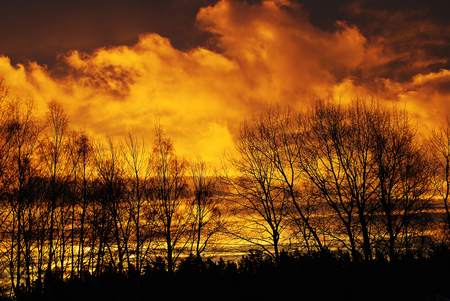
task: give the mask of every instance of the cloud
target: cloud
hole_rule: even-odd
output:
[[[381,77],[399,81],[410,81],[417,73],[435,72],[443,68],[449,68],[448,52],[450,48],[450,28],[447,20],[441,18],[442,11],[448,11],[447,3],[435,1],[432,5],[418,2],[414,3],[401,1],[390,2],[384,1],[377,5],[370,6],[368,2],[356,1],[345,7],[348,18],[356,22],[374,50],[371,59],[366,62],[360,76],[365,80],[373,80]]]
[[[439,125],[446,120],[450,112],[450,71],[443,69],[441,71],[425,74],[417,74],[412,81],[402,86],[401,87],[401,91],[398,92],[399,99],[403,101],[414,118],[415,117],[421,124],[421,126],[428,130]]]
[[[325,32],[313,27],[308,20],[306,13],[302,11],[300,6],[292,4],[286,9],[278,3],[273,1],[265,1],[260,5],[252,5],[226,1],[222,1],[214,6],[203,8],[197,16],[199,26],[215,34],[217,45],[225,56],[237,62],[249,88],[263,92],[256,96],[262,100],[268,92],[276,102],[281,98],[290,99],[295,103],[304,96],[314,96],[324,97],[328,95],[328,91],[331,85],[347,76],[363,62],[365,53],[364,45],[365,39],[355,26],[350,26],[342,22],[336,23],[337,30],[333,33]]]
[[[212,36],[206,47],[196,47],[189,50],[177,50],[168,39],[153,33],[142,34],[135,45],[100,48],[90,53],[74,50],[59,58],[58,77],[54,77],[55,71],[35,63],[13,67],[7,57],[0,57],[0,72],[14,94],[33,93],[40,105],[41,111],[45,110],[45,102],[55,98],[62,102],[74,128],[84,128],[95,137],[102,137],[106,134],[119,137],[129,132],[146,137],[151,143],[154,124],[159,121],[173,139],[177,150],[182,155],[201,154],[209,161],[217,161],[224,148],[232,148],[232,139],[242,121],[271,103],[288,104],[297,108],[305,107],[319,98],[332,98],[346,100],[358,97],[372,97],[384,102],[406,102],[413,115],[430,124],[440,116],[439,109],[448,113],[449,75],[447,70],[418,73],[406,80],[382,76],[401,51],[391,51],[383,39],[364,36],[358,27],[343,20],[336,22],[332,32],[317,28],[310,23],[307,12],[299,5],[289,1],[264,1],[258,4],[223,0],[213,5],[202,8],[197,14],[197,26]],[[416,71],[437,59],[424,57],[414,61]],[[421,109],[425,103],[433,110]]]

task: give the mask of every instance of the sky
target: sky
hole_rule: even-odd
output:
[[[450,113],[450,5],[447,1],[402,1],[381,0],[377,1],[285,0],[257,1],[222,0],[118,1],[1,0],[0,5],[0,77],[9,88],[12,96],[22,98],[32,95],[36,100],[39,114],[46,111],[46,103],[54,99],[62,103],[74,129],[84,129],[96,139],[107,135],[121,139],[128,131],[151,142],[155,123],[159,121],[171,137],[179,154],[185,156],[200,154],[208,161],[217,161],[225,149],[233,147],[233,138],[243,120],[249,119],[270,104],[289,105],[296,109],[306,109],[319,99],[334,99],[346,102],[357,98],[374,99],[386,105],[396,104],[406,108],[424,131],[440,124]]]

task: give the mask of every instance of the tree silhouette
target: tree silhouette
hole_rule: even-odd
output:
[[[317,103],[309,115],[304,148],[305,155],[300,162],[309,179],[317,188],[321,196],[325,200],[343,227],[343,231],[348,239],[341,241],[346,245],[348,240],[350,250],[354,259],[358,260],[359,256],[358,235],[362,233],[362,246],[365,260],[372,259],[371,233],[369,232],[375,207],[374,198],[378,183],[374,173],[371,137],[370,123],[378,109],[376,103],[357,100],[346,106],[337,103],[321,101]],[[333,231],[337,234],[338,227]]]
[[[190,161],[190,175],[192,182],[192,204],[193,208],[192,237],[191,253],[195,254],[198,259],[207,251],[211,251],[219,247],[213,243],[220,244],[219,235],[224,234],[224,230],[227,220],[227,209],[222,205],[224,196],[224,190],[218,178],[213,174],[210,166],[199,156]]]
[[[72,224],[71,226],[72,246],[71,254],[72,258],[72,277],[77,276],[81,276],[90,269],[90,264],[85,259],[86,239],[88,236],[88,227],[87,218],[91,196],[90,198],[91,190],[90,184],[93,177],[92,155],[93,149],[91,141],[85,132],[81,131],[73,133],[73,150],[72,154],[73,172],[73,183]]]
[[[36,214],[37,191],[40,187],[40,171],[36,159],[36,152],[40,131],[39,123],[34,114],[34,100],[31,96],[24,101],[17,99],[11,99],[7,105],[7,113],[5,123],[6,128],[2,131],[2,141],[10,146],[3,148],[3,158],[9,161],[7,165],[2,164],[2,183],[4,195],[7,197],[9,210],[5,212],[4,220],[8,235],[4,247],[7,253],[9,271],[11,284],[14,294],[20,298],[21,294],[30,292],[33,275],[31,274],[33,258],[32,252],[34,245]]]
[[[301,239],[309,253],[314,250],[321,252],[326,248],[325,241],[322,241],[319,236],[324,230],[318,219],[319,212],[320,202],[308,192],[310,188],[309,182],[305,181],[304,174],[300,166],[301,159],[305,155],[303,146],[305,142],[304,116],[301,114],[293,114],[289,106],[283,109],[278,106],[270,106],[257,118],[253,117],[253,126],[260,143],[259,151],[272,163],[275,169],[274,175],[277,187],[281,189],[290,202],[290,216],[293,222],[290,228],[296,233],[301,233]]]
[[[426,210],[430,208],[432,170],[427,157],[427,149],[416,136],[416,129],[413,127],[406,111],[399,111],[394,108],[391,112],[383,109],[371,122],[372,139],[373,144],[372,148],[374,167],[378,183],[377,194],[377,200],[381,208],[382,215],[381,219],[388,236],[388,247],[390,260],[395,260],[400,246],[397,245],[399,238],[403,238],[405,250],[408,251],[408,239],[410,227],[413,220],[422,219]]]
[[[277,181],[277,169],[273,161],[266,154],[265,142],[258,129],[251,124],[244,122],[241,127],[240,132],[235,142],[236,150],[236,156],[230,153],[226,158],[230,167],[224,166],[224,179],[230,187],[231,196],[230,200],[235,205],[234,212],[239,219],[237,229],[232,230],[233,235],[250,243],[260,247],[278,263],[280,254],[279,243],[288,225],[288,215],[290,211],[290,205],[288,197]]]
[[[445,212],[445,223],[450,236],[450,211],[449,206],[450,184],[450,119],[447,117],[446,123],[437,128],[433,128],[430,136],[431,152],[435,163],[434,168],[433,181],[434,189],[442,200]]]
[[[126,175],[130,180],[127,186],[129,191],[127,196],[130,203],[131,215],[134,226],[133,235],[134,233],[134,250],[132,250],[135,259],[134,263],[134,267],[138,274],[142,273],[143,267],[144,259],[150,250],[149,244],[152,243],[154,227],[154,218],[152,215],[152,210],[147,210],[147,217],[143,219],[145,206],[150,207],[151,203],[147,197],[148,185],[150,174],[151,155],[146,147],[144,139],[140,140],[130,134],[125,138],[125,145],[121,146],[126,164]]]
[[[46,271],[46,291],[52,281],[54,265],[59,267],[56,259],[57,245],[55,242],[59,240],[65,241],[64,226],[66,222],[66,206],[64,206],[63,197],[72,169],[69,158],[72,150],[69,141],[69,123],[68,118],[61,104],[55,100],[48,102],[48,110],[45,119],[45,126],[39,147],[39,153],[45,175],[48,177],[48,184],[47,191],[49,203],[48,208],[50,216],[48,236],[48,255]],[[61,274],[56,276],[62,277],[64,264],[65,246],[64,242],[61,246],[59,257]]]
[[[116,144],[112,138],[108,138],[107,146],[99,144],[95,147],[93,159],[98,174],[99,188],[101,192],[100,201],[103,213],[107,215],[103,218],[112,232],[112,242],[108,239],[104,240],[109,256],[109,264],[120,274],[124,274],[125,260],[129,265],[130,256],[129,251],[129,244],[131,233],[131,221],[132,219],[129,204],[124,200],[125,196],[124,161]],[[105,238],[107,238],[108,233],[103,233]]]
[[[153,209],[155,211],[157,222],[157,230],[165,242],[163,245],[169,273],[173,274],[176,262],[188,245],[191,237],[190,229],[189,225],[193,218],[192,206],[186,201],[187,197],[187,185],[185,177],[185,173],[187,168],[187,162],[183,159],[176,156],[172,143],[166,136],[160,125],[156,125],[155,130],[156,138],[153,146],[150,182],[153,202]]]

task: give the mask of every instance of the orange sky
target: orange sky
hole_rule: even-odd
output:
[[[340,99],[344,102],[358,97],[373,98],[387,104],[394,102],[406,107],[424,128],[437,125],[450,113],[450,71],[446,70],[448,62],[445,56],[436,54],[448,48],[448,26],[407,12],[377,10],[358,5],[357,1],[345,7],[348,17],[367,15],[387,22],[388,27],[376,27],[376,22],[356,24],[343,19],[334,19],[332,31],[313,23],[314,14],[308,11],[304,5],[286,0],[264,1],[252,4],[240,1],[222,0],[209,6],[205,4],[197,13],[195,23],[197,30],[207,36],[205,41],[193,47],[175,47],[168,38],[155,33],[141,33],[137,44],[109,45],[86,53],[75,48],[59,55],[55,64],[49,67],[38,61],[24,64],[11,63],[9,56],[0,56],[0,73],[14,96],[33,94],[42,113],[50,99],[56,99],[62,102],[70,118],[73,129],[84,128],[95,137],[103,137],[107,134],[119,138],[129,131],[152,140],[153,125],[159,120],[173,140],[178,153],[187,156],[198,153],[210,161],[217,161],[224,149],[232,147],[232,138],[241,121],[271,103],[288,104],[296,108],[305,108],[319,98]],[[394,25],[408,23],[409,29]]]

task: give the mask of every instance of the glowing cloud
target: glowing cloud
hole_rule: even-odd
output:
[[[373,79],[366,74],[384,68],[391,58],[385,43],[366,39],[356,26],[338,21],[334,32],[327,32],[314,27],[301,7],[288,1],[265,1],[256,5],[223,0],[214,5],[201,9],[197,17],[198,27],[215,35],[207,48],[195,48],[185,52],[175,49],[168,40],[156,34],[142,34],[138,43],[133,46],[102,48],[90,54],[73,51],[59,58],[63,76],[55,77],[44,67],[32,62],[27,66],[12,67],[8,58],[0,56],[0,72],[13,94],[33,93],[42,109],[46,109],[44,103],[52,99],[62,101],[74,128],[84,128],[97,138],[107,135],[121,136],[128,132],[147,137],[151,141],[153,126],[159,120],[174,140],[175,146],[181,155],[200,153],[208,160],[217,160],[224,148],[232,147],[232,138],[240,122],[269,103],[289,104],[299,108],[319,98],[333,98],[345,100],[358,97],[373,97],[383,101],[405,101],[414,116],[429,121],[436,120],[439,110],[449,111],[447,100],[449,93],[449,71],[443,70],[438,73],[417,74],[410,82],[400,82],[384,78]],[[426,114],[420,108],[424,102],[435,108]]]

